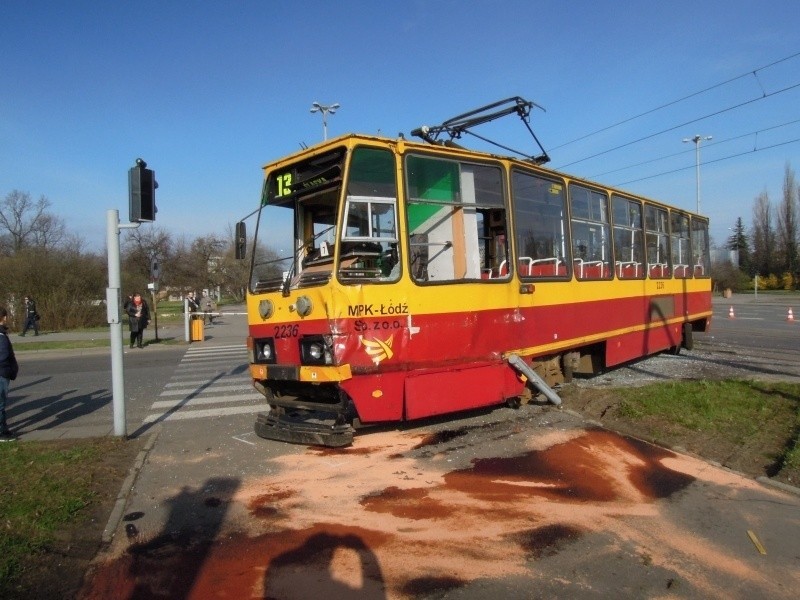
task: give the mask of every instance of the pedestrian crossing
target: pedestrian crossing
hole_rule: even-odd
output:
[[[254,413],[269,410],[262,395],[254,390],[248,368],[248,359],[246,346],[239,344],[209,347],[190,346],[164,389],[150,407],[143,423],[148,424],[159,422],[218,417],[230,415]]]

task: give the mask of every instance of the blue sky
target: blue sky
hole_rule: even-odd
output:
[[[721,244],[740,215],[749,227],[754,197],[766,190],[775,203],[781,199],[785,164],[800,172],[800,121],[800,69],[800,40],[800,4],[796,0],[742,1],[607,2],[406,0],[381,2],[255,1],[63,2],[6,0],[0,7],[0,197],[15,189],[47,197],[69,228],[97,250],[104,247],[107,209],[117,209],[127,222],[127,171],[140,156],[157,172],[158,225],[179,235],[225,234],[228,226],[254,209],[259,199],[262,164],[322,139],[322,118],[309,112],[312,101],[342,106],[328,121],[329,137],[349,132],[396,135],[517,94],[546,108],[533,113],[532,127],[552,158],[551,166],[691,209],[696,208],[694,144],[681,141],[696,134],[714,136],[701,146],[701,211],[712,219],[712,238]],[[509,119],[477,131],[532,154],[537,152],[522,125]],[[578,138],[729,80],[725,85],[572,143]],[[481,142],[465,140],[466,144],[483,149]]]

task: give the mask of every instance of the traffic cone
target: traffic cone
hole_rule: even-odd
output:
[[[788,310],[787,321],[794,321],[794,318],[792,309],[791,306]]]
[[[730,319],[734,319],[735,317],[733,306],[731,306],[729,310],[729,312],[728,316]]]

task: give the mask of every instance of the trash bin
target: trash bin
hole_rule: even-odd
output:
[[[190,342],[200,341],[204,341],[204,319],[201,317],[197,318],[192,318],[190,325]]]

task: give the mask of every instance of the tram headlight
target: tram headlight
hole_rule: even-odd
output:
[[[265,338],[263,339],[258,339],[254,340],[253,353],[254,351],[254,363],[269,364],[275,363],[276,361],[274,342],[272,338]]]
[[[306,336],[300,340],[301,363],[307,365],[333,365],[333,353],[330,341],[323,336]]]

